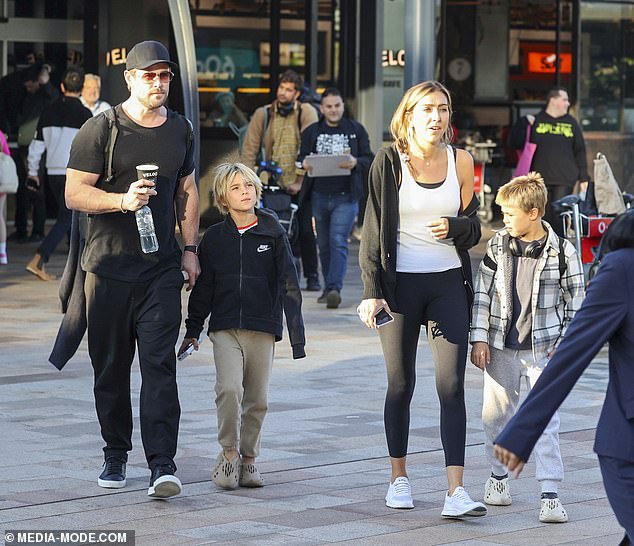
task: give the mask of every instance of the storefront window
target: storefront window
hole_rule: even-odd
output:
[[[634,5],[628,5],[621,2],[581,2],[581,9],[581,102],[580,119],[585,130],[634,132]]]

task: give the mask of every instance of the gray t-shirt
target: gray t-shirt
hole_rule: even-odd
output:
[[[512,300],[513,310],[505,342],[505,347],[517,350],[528,350],[532,348],[532,304],[531,306],[533,281],[537,264],[537,258],[519,257],[514,256],[513,261],[514,266],[512,292]],[[523,251],[531,243],[517,240]],[[539,242],[543,244],[545,238]]]

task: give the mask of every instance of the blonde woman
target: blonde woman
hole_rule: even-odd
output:
[[[360,251],[360,261],[364,286],[364,298],[358,309],[361,320],[370,328],[376,328],[374,317],[382,308],[394,316],[394,320],[380,329],[379,334],[387,369],[388,384],[384,414],[385,427],[392,472],[385,505],[392,508],[413,508],[413,503],[406,465],[411,401],[416,380],[415,366],[420,327],[425,326],[435,365],[437,393],[440,401],[440,429],[445,458],[448,488],[441,515],[445,517],[483,516],[488,511],[483,504],[472,500],[463,487],[466,416],[464,397],[464,375],[467,355],[470,307],[472,302],[471,269],[467,250],[480,240],[480,225],[476,214],[478,203],[473,192],[474,162],[468,152],[451,148],[451,98],[447,89],[437,81],[426,81],[411,88],[405,93],[392,119],[390,127],[395,143],[377,153],[370,172],[369,192]]]

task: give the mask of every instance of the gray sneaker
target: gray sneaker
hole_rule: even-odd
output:
[[[259,472],[257,468],[254,464],[248,463],[250,464],[241,464],[240,466],[239,485],[242,487],[260,487],[264,486],[264,480]]]
[[[212,475],[212,480],[218,487],[229,490],[237,488],[239,483],[240,461],[240,456],[231,461],[226,458],[223,451],[221,452],[217,459],[215,468]]]
[[[342,300],[339,290],[332,289],[327,293],[326,297],[327,309],[333,309],[338,308]]]

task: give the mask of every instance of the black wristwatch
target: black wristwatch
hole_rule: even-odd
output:
[[[185,245],[184,247],[184,251],[187,251],[197,254],[198,250],[198,246],[196,245]]]

